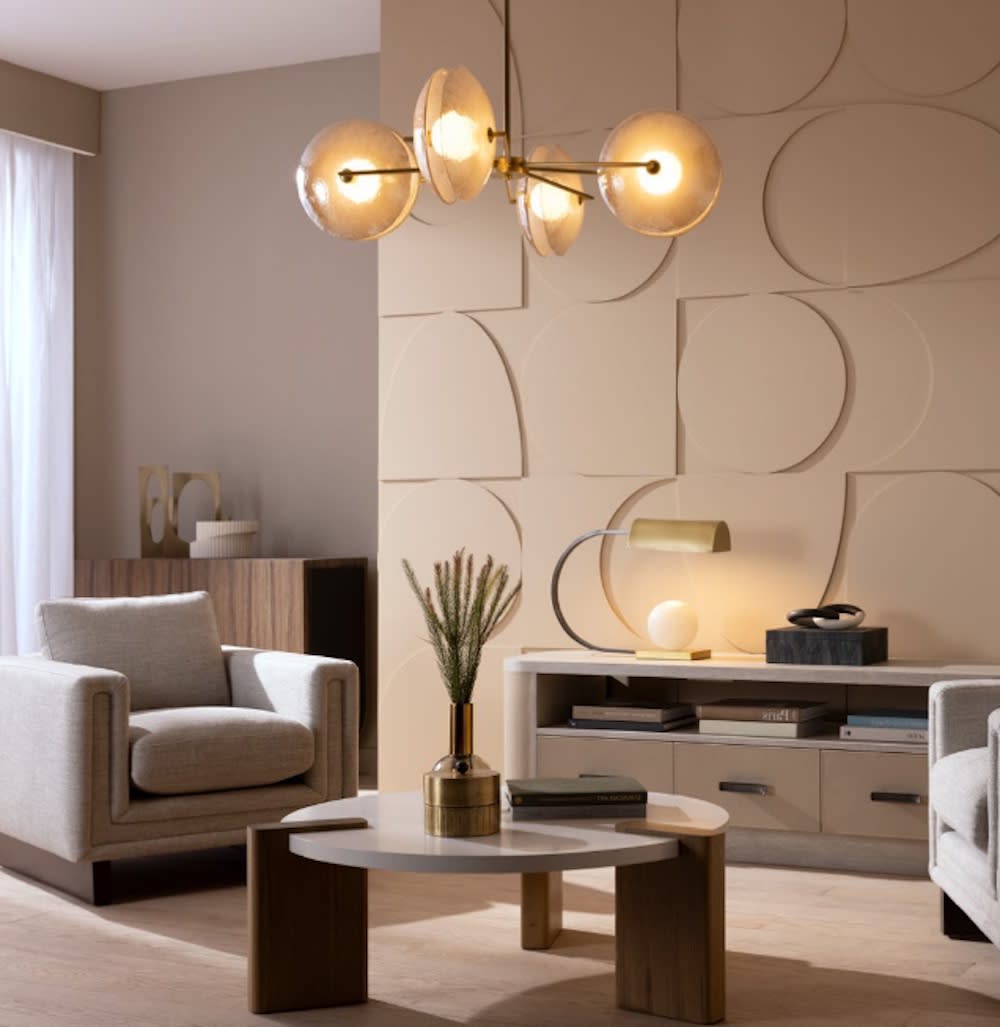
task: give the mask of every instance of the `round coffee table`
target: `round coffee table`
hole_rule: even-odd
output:
[[[273,1012],[358,1002],[367,1000],[367,870],[433,873],[520,873],[522,882],[521,944],[526,949],[548,949],[562,929],[562,871],[603,866],[616,867],[616,994],[619,1007],[700,1023],[713,1023],[724,1016],[724,831],[729,815],[718,806],[687,797],[650,793],[646,820],[598,819],[514,821],[505,813],[498,834],[473,838],[444,838],[425,835],[421,792],[366,795],[324,803],[296,811],[280,823],[250,828],[248,850],[250,906],[249,993],[252,1012]]]

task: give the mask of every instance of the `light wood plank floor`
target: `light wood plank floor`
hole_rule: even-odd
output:
[[[148,868],[124,883],[131,900],[95,911],[0,870],[0,1026],[5,1027],[134,1027],[228,1027],[232,1025],[374,1025],[378,1027],[420,1027],[456,1023],[484,1025],[635,1025],[665,1022],[615,1010],[613,996],[613,874],[606,870],[575,872],[565,877],[566,930],[550,952],[520,950],[517,878],[371,874],[371,1001],[367,1006],[258,1017],[245,1012],[245,892],[241,884],[237,849],[174,860],[165,879]],[[991,945],[948,941],[938,933],[937,891],[926,881],[753,867],[728,869],[728,1023],[761,1027],[840,1027],[998,1027],[1000,1023],[1000,952]]]

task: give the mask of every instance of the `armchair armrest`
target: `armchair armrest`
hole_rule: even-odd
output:
[[[30,657],[0,658],[0,832],[74,862],[85,858],[102,826],[125,811],[128,801],[128,725],[129,683],[123,675],[109,670]]]
[[[1000,895],[1000,822],[997,817],[1000,812],[1000,800],[997,795],[1000,790],[1000,707],[989,714],[987,725],[989,760],[989,773],[987,789],[987,815],[989,831],[988,844],[988,858],[990,870],[990,879],[995,895]]]
[[[222,646],[234,706],[268,710],[299,721],[313,731],[316,749],[314,765],[305,775],[305,782],[322,796],[323,800],[357,795],[358,781],[359,711],[359,678],[357,666],[349,661],[294,653]]]
[[[929,691],[929,760],[931,765],[945,756],[962,750],[987,746],[987,719],[994,710],[1000,709],[1000,679],[941,681],[934,683]]]

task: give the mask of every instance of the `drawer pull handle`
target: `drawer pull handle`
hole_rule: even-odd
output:
[[[872,802],[895,803],[918,805],[923,804],[924,800],[920,794],[914,793],[890,792],[874,791],[870,793],[870,799]]]
[[[764,796],[768,795],[768,786],[764,784],[728,781],[720,781],[718,786],[720,791],[725,791],[737,793],[754,794]]]

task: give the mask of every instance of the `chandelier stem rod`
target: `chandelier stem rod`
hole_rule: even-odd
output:
[[[503,123],[503,131],[509,147],[510,144],[510,134],[511,84],[511,61],[510,0],[504,0],[504,51],[505,55],[504,74]]]
[[[570,193],[578,197],[582,200],[593,200],[595,197],[591,194],[574,188],[544,176],[535,173],[531,170],[524,170],[525,176]]]

